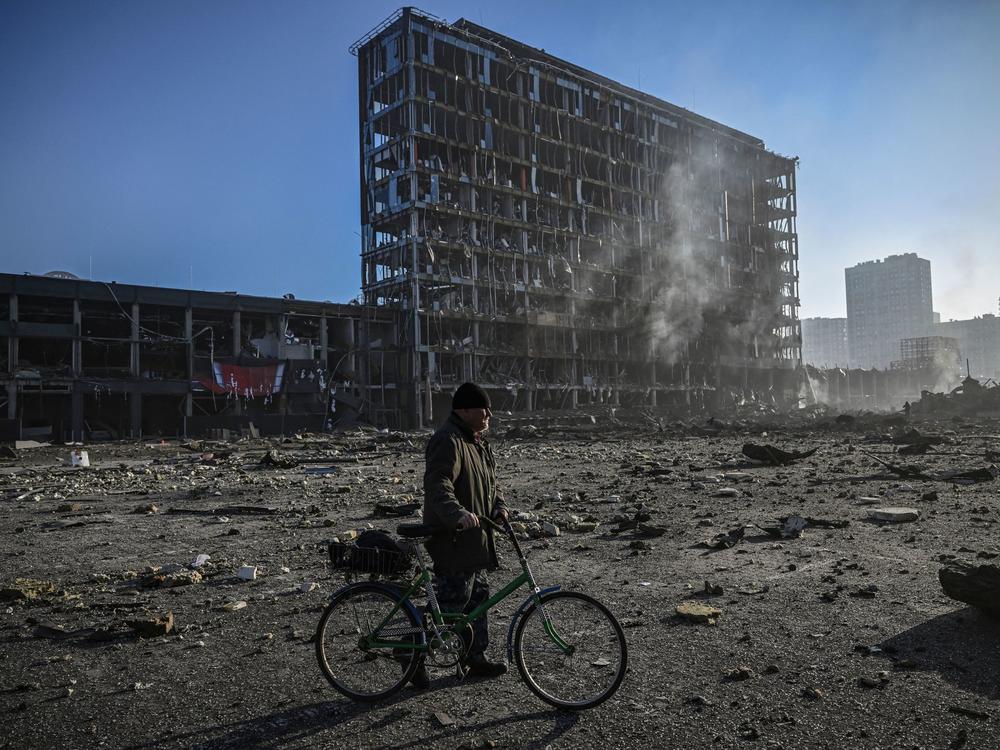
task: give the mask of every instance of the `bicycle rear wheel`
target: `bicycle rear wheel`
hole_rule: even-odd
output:
[[[603,605],[587,595],[574,592],[556,592],[543,597],[524,614],[516,629],[514,643],[515,662],[523,680],[538,697],[553,706],[571,710],[582,710],[597,706],[615,693],[623,680],[627,666],[627,646],[622,628],[610,611]]]
[[[420,661],[418,650],[398,647],[368,647],[363,644],[364,638],[371,636],[380,640],[417,644],[421,642],[423,628],[409,607],[402,603],[391,619],[375,632],[378,627],[401,601],[399,595],[384,587],[372,583],[348,588],[334,596],[321,617],[315,638],[316,654],[322,671],[334,688],[353,700],[368,702],[381,700],[400,690],[414,674]]]

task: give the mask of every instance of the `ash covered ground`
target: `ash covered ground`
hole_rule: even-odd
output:
[[[311,641],[322,607],[344,580],[327,569],[326,543],[333,535],[368,525],[392,530],[398,521],[380,514],[421,499],[425,433],[380,434],[370,430],[281,440],[87,445],[91,468],[71,468],[69,446],[37,447],[0,460],[0,704],[2,748],[217,748],[367,747],[1000,748],[1000,623],[943,594],[937,571],[954,560],[997,564],[998,483],[987,472],[964,479],[948,472],[988,468],[1000,447],[1000,424],[981,419],[911,424],[934,440],[917,455],[898,455],[908,427],[883,416],[849,421],[825,419],[753,424],[683,423],[500,429],[494,439],[503,488],[520,521],[538,581],[588,592],[610,606],[624,626],[630,650],[629,674],[615,698],[582,715],[556,712],[530,694],[513,669],[501,680],[457,682],[452,670],[433,671],[430,691],[406,690],[378,706],[353,704],[325,683]],[[812,455],[777,467],[748,461],[742,450],[747,442],[793,450],[819,449]],[[507,620],[522,599],[515,595],[493,612],[491,654],[502,659]],[[919,509],[918,520],[890,523],[870,520],[873,510],[888,505]],[[692,602],[719,610],[713,624],[677,614]],[[517,572],[511,551],[491,578],[496,589]],[[242,565],[257,566],[256,580],[242,581],[236,574]]]

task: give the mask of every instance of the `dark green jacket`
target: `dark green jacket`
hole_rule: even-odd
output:
[[[482,439],[477,443],[473,434],[453,411],[448,419],[431,438],[426,449],[426,466],[424,478],[424,500],[423,517],[425,523],[442,526],[449,530],[433,537],[426,545],[438,573],[463,572],[494,568],[498,565],[492,530],[482,528],[454,532],[463,510],[491,518],[500,509],[507,510],[503,498],[498,494],[494,457],[488,442]]]

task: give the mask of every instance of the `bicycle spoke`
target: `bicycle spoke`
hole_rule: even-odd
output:
[[[616,690],[624,674],[627,652],[622,631],[611,615],[598,603],[586,596],[565,592],[545,598],[542,605],[531,610],[519,627],[516,645],[518,667],[529,686],[541,697],[552,704],[570,708],[584,708],[603,701]],[[566,653],[558,641],[569,647],[572,652]]]
[[[368,700],[390,694],[401,687],[416,656],[412,649],[377,646],[362,647],[362,639],[417,643],[423,631],[409,610],[404,607],[397,608],[388,621],[383,623],[396,606],[397,599],[382,588],[369,588],[347,592],[341,599],[335,599],[324,614],[317,636],[317,654],[325,675],[337,689],[355,699]],[[381,623],[381,630],[374,632]]]

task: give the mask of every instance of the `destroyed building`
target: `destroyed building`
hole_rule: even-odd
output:
[[[769,151],[761,140],[463,19],[452,24],[404,7],[351,46],[358,60],[361,175],[362,283],[366,304],[401,311],[399,348],[406,368],[396,386],[400,410],[420,425],[446,414],[451,389],[467,379],[484,384],[499,409],[571,408],[591,404],[697,407],[728,403],[739,393],[793,394],[800,351],[795,160]]]
[[[362,411],[372,420],[384,420],[385,382],[396,381],[396,358],[390,347],[395,337],[395,320],[390,311],[361,306],[255,296],[108,283],[61,277],[0,274],[0,443],[23,438],[46,440],[85,440],[156,435],[196,435],[211,430],[256,430],[269,435],[322,429]]]
[[[975,377],[1000,381],[1000,318],[992,314],[985,314],[971,319],[959,320],[951,320],[937,324],[935,328],[939,334],[957,339],[963,360],[967,360],[970,373]]]
[[[900,343],[900,359],[892,363],[892,369],[917,369],[929,367],[937,367],[944,373],[954,378],[957,384],[961,355],[958,339],[944,336],[925,336],[902,339]]]

